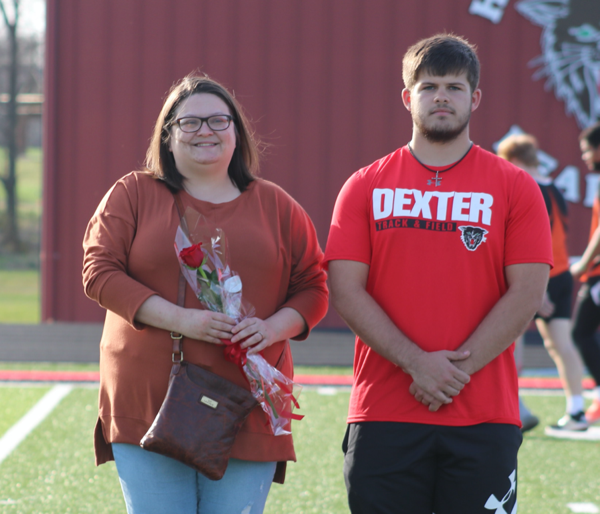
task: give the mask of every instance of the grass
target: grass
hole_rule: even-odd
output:
[[[29,147],[24,153],[18,157],[16,170],[17,176],[17,192],[18,198],[22,205],[23,212],[33,212],[39,214],[41,213],[42,167],[42,162],[43,156],[41,148]],[[5,148],[0,147],[0,162],[3,166],[2,170],[4,175],[7,172],[8,162],[7,152]],[[0,202],[4,202],[6,197],[5,191],[3,188],[0,193]]]
[[[0,466],[0,514],[51,514],[101,512],[109,514],[125,512],[114,463],[94,467],[91,435],[96,420],[97,389],[75,388],[48,417]],[[282,487],[274,483],[267,503],[266,514],[348,513],[342,473],[343,458],[340,446],[344,431],[349,392],[343,390],[334,395],[321,395],[313,389],[303,391],[301,398],[302,409],[306,416],[302,421],[293,423],[298,462],[289,464],[286,482]],[[542,420],[541,426],[526,434],[519,455],[519,514],[567,514],[569,502],[591,502],[600,506],[600,448],[597,442],[583,442],[555,440],[544,436],[543,425],[555,422],[564,409],[564,397],[526,395],[526,403]],[[45,388],[0,388],[0,435],[45,393]]]
[[[27,413],[30,408],[47,392],[48,388],[44,387],[18,388],[3,387],[0,390],[0,404],[2,407],[2,414],[0,417],[0,434],[4,433],[23,416]]]
[[[42,208],[42,152],[40,148],[28,148],[25,153],[18,158],[16,171],[17,179],[18,221],[21,239],[34,255],[39,251],[40,231],[40,223]],[[6,221],[6,192],[4,187],[0,187],[0,231],[3,231]],[[0,148],[0,164],[4,177],[6,174],[7,160],[5,148]]]
[[[109,463],[98,467],[94,467],[91,434],[96,421],[97,390],[80,388],[73,391],[56,409],[0,466],[0,513],[29,514],[89,513],[102,512],[108,514],[125,512],[114,463]],[[345,427],[345,417],[348,401],[348,392],[332,396],[320,396],[314,391],[306,391],[302,393],[303,411],[307,416],[303,421],[295,423],[294,429],[299,463],[289,465],[285,486],[273,485],[265,514],[324,513],[347,512],[343,480],[341,473],[342,455],[339,448]],[[22,391],[27,390],[11,388],[11,392]],[[325,468],[326,473],[314,472]],[[330,418],[332,413],[336,413],[335,419]]]
[[[580,503],[592,502],[600,508],[600,447],[597,441],[573,441],[554,439],[545,436],[543,427],[556,422],[564,410],[564,397],[560,396],[545,397],[535,395],[523,396],[528,406],[542,421],[535,429],[525,435],[523,444],[519,453],[518,489],[519,501],[519,514],[561,514],[571,512],[566,505],[571,502]]]
[[[2,478],[0,482],[0,513],[30,514],[99,513],[121,513],[125,511],[114,463],[95,468],[94,464],[91,437],[97,414],[97,391],[81,388],[73,391],[55,410],[0,466]]]
[[[27,251],[26,253],[12,254],[6,253],[0,245],[0,323],[40,323],[39,258],[42,201],[42,151],[38,148],[29,148],[17,161],[17,178],[18,222],[21,239]],[[0,185],[0,235],[6,231],[6,190]],[[2,175],[6,175],[6,150],[0,147],[0,168]]]
[[[39,281],[39,271],[34,269],[0,269],[0,323],[28,324],[40,322],[40,304]]]
[[[342,472],[343,460],[341,445],[346,426],[346,419],[349,397],[349,392],[341,392],[332,396],[323,396],[314,391],[303,391],[300,400],[305,419],[293,423],[293,430],[298,462],[288,464],[286,482],[283,486],[273,483],[264,514],[303,514],[344,513],[348,512],[345,489]]]

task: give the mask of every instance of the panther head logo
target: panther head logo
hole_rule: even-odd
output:
[[[458,227],[461,232],[461,239],[465,246],[469,251],[475,251],[479,246],[482,242],[486,242],[487,240],[485,236],[488,232],[487,230],[478,227],[468,226],[460,226]]]
[[[596,122],[600,115],[600,2],[593,0],[520,0],[515,7],[522,15],[543,28],[541,40],[542,55],[532,61],[531,65],[539,69],[533,74],[534,79],[547,78],[546,87],[554,89],[558,98],[565,102],[567,112],[574,114],[580,127],[584,128]]]

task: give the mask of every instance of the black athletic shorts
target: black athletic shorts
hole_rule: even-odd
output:
[[[363,422],[349,425],[342,446],[345,454],[344,471],[350,509],[353,514],[489,514],[495,512],[515,513],[517,490],[517,453],[522,441],[521,431],[516,425],[491,423],[459,427],[389,422]]]
[[[548,295],[550,299],[555,305],[555,309],[552,315],[546,318],[536,314],[535,319],[539,318],[548,322],[553,319],[562,318],[571,319],[572,292],[573,293],[574,282],[570,271],[566,271],[558,275],[549,279],[547,290]]]

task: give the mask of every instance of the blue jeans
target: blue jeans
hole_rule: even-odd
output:
[[[263,512],[267,497],[274,475],[276,466],[276,462],[255,462],[230,459],[226,473],[220,481],[213,481],[196,472],[191,468],[177,461],[130,444],[113,443],[112,447],[127,509],[128,514],[259,514]]]

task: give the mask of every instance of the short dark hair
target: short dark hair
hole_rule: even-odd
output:
[[[590,147],[596,148],[600,146],[600,122],[589,127],[582,131],[579,137],[579,141],[586,140]]]
[[[236,145],[228,169],[228,176],[241,192],[245,191],[248,186],[255,178],[258,167],[260,154],[259,143],[240,105],[224,86],[205,75],[190,74],[172,86],[164,103],[155,125],[147,153],[145,162],[146,172],[158,179],[164,181],[173,191],[182,190],[185,178],[177,169],[174,158],[169,148],[171,129],[177,110],[184,100],[195,94],[206,93],[214,95],[223,100],[228,107],[233,118],[236,137]]]
[[[480,64],[476,52],[476,47],[463,38],[452,34],[438,34],[431,37],[421,40],[409,48],[403,57],[403,80],[406,88],[411,91],[423,71],[435,76],[444,76],[450,74],[459,74],[465,71],[472,92],[477,89],[480,75]]]
[[[538,148],[538,144],[535,137],[527,134],[510,135],[499,143],[497,155],[509,161],[516,160],[527,166],[535,167],[539,166],[539,160],[537,154]]]

